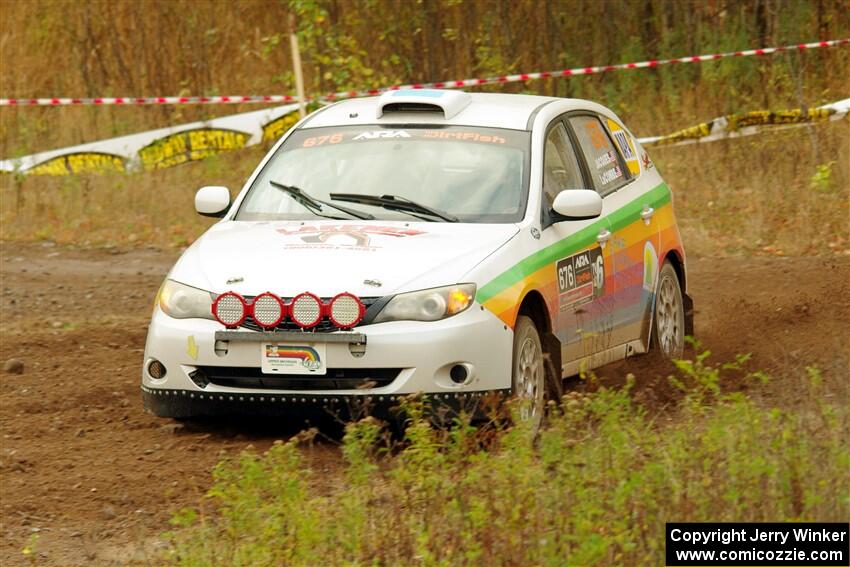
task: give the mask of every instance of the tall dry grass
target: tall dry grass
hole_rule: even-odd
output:
[[[3,0],[0,9],[0,96],[133,96],[294,93],[288,35],[289,15],[296,15],[308,94],[412,82],[423,82],[634,61],[850,37],[850,15],[845,0],[716,2],[652,0],[421,0],[241,0],[237,3],[212,0],[87,0]],[[850,49],[843,47],[616,73],[502,85],[490,89],[596,99],[615,109],[634,130],[652,135],[726,113],[757,109],[813,106],[847,96]],[[260,107],[238,105],[178,107],[0,108],[0,159]]]
[[[545,2],[501,0],[382,0],[243,0],[237,3],[208,0],[141,1],[3,0],[0,15],[0,97],[264,93],[293,91],[287,21],[294,13],[302,46],[308,93],[317,94],[340,89],[639,60],[850,36],[850,14],[843,0],[726,3],[649,0],[578,0]],[[700,146],[656,149],[652,154],[676,192],[681,223],[692,254],[763,253],[809,254],[848,250],[848,151],[847,122]],[[210,222],[191,213],[192,193],[201,185],[216,183],[238,189],[263,152],[255,148],[168,170],[141,174],[49,178],[0,176],[0,239],[45,239],[89,245],[125,245],[133,243],[180,247],[195,239]],[[738,58],[709,63],[487,87],[499,90],[592,98],[613,107],[638,135],[658,135],[730,112],[820,104],[847,96],[850,49],[844,47],[756,58]],[[245,110],[248,105],[173,107],[0,108],[0,157],[5,158]]]
[[[676,209],[688,252],[695,255],[754,254],[818,255],[850,252],[848,209],[850,198],[850,141],[848,120],[813,127],[794,129],[702,145],[660,148],[651,151],[654,161],[674,191]],[[263,148],[251,148],[164,170],[132,174],[109,174],[59,178],[0,176],[0,240],[48,240],[85,246],[124,246],[141,244],[179,248],[191,243],[213,222],[193,213],[193,194],[201,185],[228,185],[234,196],[263,155]]]
[[[674,191],[677,214],[688,252],[699,255],[748,254],[819,255],[850,252],[850,119],[825,125],[772,132],[741,139],[721,141],[702,145],[659,148],[652,152],[653,158]]]
[[[193,199],[195,191],[203,185],[222,185],[230,187],[234,196],[263,155],[263,148],[249,148],[168,169],[140,173],[88,175],[60,177],[7,175],[0,177],[0,240],[47,240],[82,246],[109,246],[150,245],[162,248],[180,248],[189,244],[214,222],[210,219],[201,217],[194,212]]]

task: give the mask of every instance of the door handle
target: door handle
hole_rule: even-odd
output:
[[[611,238],[612,234],[609,230],[605,229],[601,229],[597,236],[597,241],[599,244],[604,246],[607,241]]]
[[[646,225],[650,224],[651,219],[655,212],[655,209],[645,204],[640,214],[641,219],[642,218]]]

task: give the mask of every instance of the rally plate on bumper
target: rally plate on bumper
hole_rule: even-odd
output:
[[[310,375],[323,375],[327,374],[326,359],[326,344],[322,343],[300,344],[272,343],[260,343],[261,370],[265,374]]]

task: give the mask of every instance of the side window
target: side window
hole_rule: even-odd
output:
[[[627,182],[628,178],[621,165],[621,160],[613,143],[597,117],[581,115],[572,117],[569,120],[581,147],[594,187],[599,193],[604,194],[616,189]]]
[[[566,189],[579,189],[584,188],[580,167],[573,147],[568,136],[565,126],[559,122],[548,134],[545,142],[543,176],[543,193],[545,204],[550,208],[559,192]]]

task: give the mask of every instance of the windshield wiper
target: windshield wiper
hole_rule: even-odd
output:
[[[331,216],[323,214],[323,206],[327,206],[345,213],[359,219],[366,220],[372,220],[376,217],[370,214],[331,203],[311,196],[298,187],[286,185],[273,180],[268,180],[271,185],[287,193],[297,202],[320,216],[331,218],[338,220],[344,220],[343,218]]]
[[[330,193],[331,200],[349,202],[381,207],[390,210],[408,213],[419,218],[423,218],[418,215],[426,215],[438,218],[447,222],[459,222],[458,218],[448,213],[410,200],[406,198],[394,195],[384,195],[380,196],[349,193]],[[421,220],[434,220],[424,218]]]

